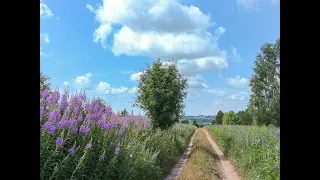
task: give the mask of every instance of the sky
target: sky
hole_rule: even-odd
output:
[[[134,99],[139,75],[146,65],[152,63],[159,58],[163,61],[175,60],[181,73],[188,78],[189,87],[184,110],[186,115],[215,115],[220,109],[224,112],[232,110],[236,112],[246,109],[251,92],[248,85],[251,76],[255,58],[262,45],[267,42],[274,43],[280,36],[280,0],[89,0],[40,0],[40,71],[51,77],[52,88],[69,89],[71,93],[84,90],[90,98],[101,96],[106,102],[111,103],[114,112],[120,111],[125,108],[130,112],[143,114],[142,110],[131,107]]]

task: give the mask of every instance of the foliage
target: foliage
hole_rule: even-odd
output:
[[[51,83],[51,78],[41,72],[40,73],[40,90],[44,90],[47,89],[47,91],[50,87]]]
[[[187,120],[182,120],[181,123],[184,124],[189,124],[189,121]]]
[[[121,111],[121,116],[125,116],[129,114],[128,113],[126,109],[125,109]]]
[[[265,43],[261,48],[260,52],[256,57],[255,63],[255,67],[253,68],[254,74],[251,78],[249,86],[251,87],[252,94],[250,97],[249,107],[249,111],[252,115],[254,122],[258,125],[267,125],[272,124],[276,126],[280,126],[280,39],[278,39],[275,44],[269,43]]]
[[[210,125],[205,127],[215,140],[224,153],[232,162],[237,168],[240,175],[246,180],[256,179],[271,180],[280,180],[280,128],[273,126],[266,127],[266,126],[259,127],[255,126],[224,125]]]
[[[222,119],[224,115],[224,113],[220,110],[219,110],[215,118],[215,124],[222,124]]]
[[[187,94],[186,90],[187,86],[187,79],[182,77],[178,70],[176,62],[162,63],[159,58],[158,60],[154,62],[152,66],[147,66],[147,68],[140,76],[136,98],[136,105],[145,111],[147,116],[151,119],[153,127],[157,128],[166,129],[170,127],[181,119],[183,112],[184,105],[183,101]]]
[[[197,121],[194,120],[192,124],[197,127],[199,127],[199,123],[198,125]]]
[[[222,124],[225,125],[231,124],[234,125],[240,124],[239,116],[238,115],[233,112],[235,111],[231,111],[224,113],[222,120]]]
[[[174,164],[176,159],[183,151],[186,147],[189,139],[195,130],[195,126],[183,124],[177,124],[165,131],[158,129],[154,130],[150,128],[148,118],[141,116],[137,116],[114,114],[110,106],[104,104],[98,99],[88,100],[84,94],[77,94],[70,97],[67,90],[61,96],[58,90],[52,91],[44,90],[40,92],[40,179],[106,179],[162,179],[167,175]]]
[[[239,118],[239,121],[241,125],[251,125],[253,120],[252,121],[252,117],[249,113],[248,109],[244,110],[246,111],[239,111],[237,114]]]

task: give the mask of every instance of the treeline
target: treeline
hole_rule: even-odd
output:
[[[220,110],[217,114],[216,118],[212,122],[212,124],[232,125],[250,125],[253,123],[253,119],[249,112],[248,113],[248,109],[247,109],[243,111],[240,111],[236,113],[233,111],[226,112],[224,113]]]

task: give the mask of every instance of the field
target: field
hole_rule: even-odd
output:
[[[40,92],[40,179],[119,179],[163,179],[170,171],[179,156],[184,151],[191,136],[196,128],[195,126],[183,124],[177,124],[168,130],[164,131],[157,129],[151,129],[150,122],[146,117],[141,116],[127,115],[122,116],[118,114],[113,113],[111,107],[104,104],[98,99],[88,100],[86,96],[82,94],[73,95],[71,98],[66,90],[62,95],[57,91],[47,91],[45,90]]]
[[[238,172],[243,179],[258,179],[271,180],[280,179],[280,129],[272,126],[268,127],[262,126],[263,127],[232,125],[210,125],[205,127],[219,146],[226,156],[236,167]]]

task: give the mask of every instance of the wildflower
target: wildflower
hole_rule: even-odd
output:
[[[63,138],[62,137],[58,137],[56,141],[56,146],[61,146],[63,143]]]
[[[74,147],[71,147],[68,151],[68,152],[70,155],[74,155],[75,151]]]
[[[102,154],[101,156],[100,154],[99,160],[103,160],[105,156]]]
[[[121,145],[119,143],[116,149],[114,154],[117,155],[121,152],[121,150],[119,146]]]
[[[110,141],[109,146],[112,146],[114,144],[111,142]]]
[[[92,145],[93,144],[90,143],[86,144],[85,149],[85,150],[90,149],[91,149]]]

